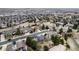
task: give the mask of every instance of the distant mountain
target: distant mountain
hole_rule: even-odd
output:
[[[79,8],[0,8],[0,15],[5,15],[18,14],[26,14],[39,13],[57,13],[55,12],[59,13],[70,12],[78,12],[79,14]]]

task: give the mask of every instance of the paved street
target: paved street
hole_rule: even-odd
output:
[[[68,39],[67,42],[69,45],[71,50],[75,51],[79,51],[79,46],[75,40],[73,39]]]
[[[38,35],[39,34],[49,32],[48,30],[44,30],[42,31],[37,33],[36,31],[36,33],[32,33],[32,34],[25,36],[27,35],[20,36],[16,38],[11,40],[12,41],[6,41],[0,42],[0,45],[2,45],[15,41],[25,38],[28,36]]]

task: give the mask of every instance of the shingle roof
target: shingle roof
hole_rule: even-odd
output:
[[[44,40],[44,35],[39,35],[41,36],[37,36],[35,37],[39,40],[38,41]]]

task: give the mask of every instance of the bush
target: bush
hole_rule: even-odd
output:
[[[52,34],[51,39],[55,46],[56,45],[62,44],[63,46],[64,42],[60,37],[56,36],[53,36]]]
[[[32,51],[34,50],[30,47],[27,47],[27,51]]]
[[[50,49],[46,46],[44,46],[44,51],[48,51]]]

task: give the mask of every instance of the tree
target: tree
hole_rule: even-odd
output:
[[[27,51],[32,51],[34,50],[30,47],[27,47]]]
[[[0,51],[2,48],[2,46],[0,46]]]
[[[43,23],[42,28],[43,31],[45,29],[45,25]]]
[[[33,31],[34,33],[36,30],[36,28],[34,28]]]
[[[64,43],[63,38],[62,40],[60,36],[59,38],[56,34],[56,36],[52,35],[51,38],[51,39],[55,46],[56,45],[62,44],[63,46]]]
[[[31,46],[31,42],[33,38],[34,37],[27,37],[26,42],[27,45],[30,46]]]
[[[77,29],[78,25],[76,24],[74,24],[73,29]]]
[[[76,31],[79,32],[79,29]]]
[[[58,45],[60,41],[59,42],[59,37],[57,36],[52,35],[51,38],[52,42],[54,42],[54,45]]]
[[[67,32],[69,33],[72,32],[72,29],[68,28]]]
[[[13,41],[13,45],[17,44],[16,43],[16,41]]]
[[[60,35],[63,31],[62,27],[59,31],[59,33]]]
[[[9,24],[10,23],[7,23],[7,27],[10,27]]]
[[[57,28],[53,27],[53,31],[56,31],[56,29]]]
[[[45,16],[45,20],[49,21],[50,20],[49,17]]]
[[[16,20],[13,21],[16,22]]]
[[[63,39],[60,39],[60,44],[64,45],[64,43]]]
[[[32,39],[31,45],[32,49],[36,50],[37,46],[37,41],[33,40]]]
[[[26,44],[33,49],[36,50],[37,45],[37,41],[33,40],[33,37],[27,37]]]
[[[0,28],[1,29],[2,29],[1,25]]]
[[[22,31],[21,33],[20,28],[17,28],[17,30],[15,34],[18,35],[22,34]]]
[[[48,25],[47,27],[46,25],[46,29],[49,29]]]
[[[8,39],[8,41],[11,41],[11,39]]]
[[[44,51],[48,51],[50,49],[46,46],[44,46]]]
[[[72,29],[69,28],[67,31],[68,34],[67,35],[68,37],[72,37]]]
[[[66,46],[67,48],[71,48],[70,47],[67,43]]]
[[[66,33],[64,36],[65,41],[66,40],[67,42],[68,37]]]
[[[33,30],[31,30],[30,33],[33,33]]]

